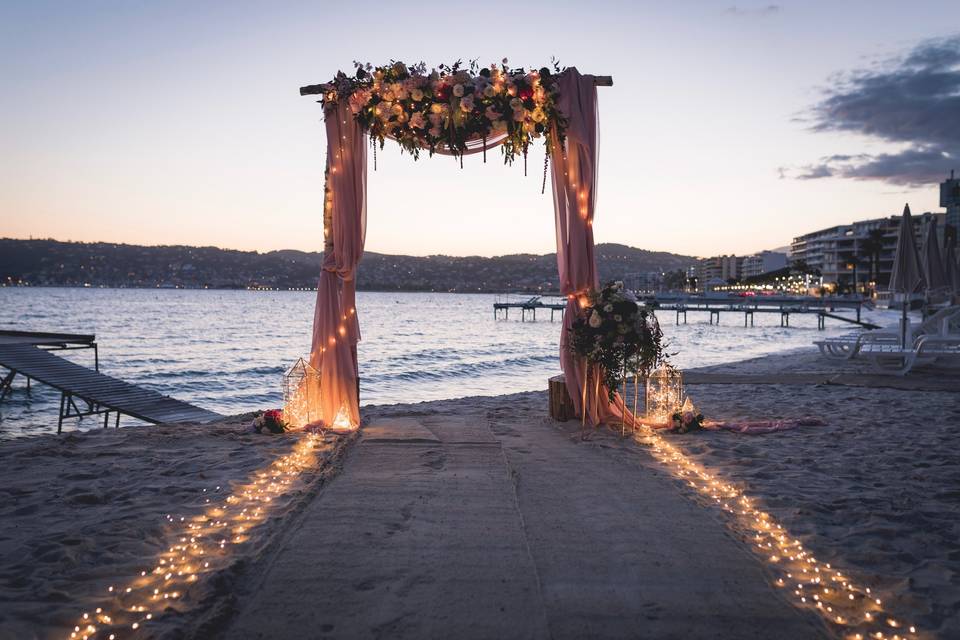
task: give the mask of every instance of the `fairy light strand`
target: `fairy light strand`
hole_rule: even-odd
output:
[[[189,601],[189,589],[207,575],[225,568],[229,563],[233,549],[249,541],[253,530],[267,520],[277,499],[287,494],[303,472],[316,467],[318,460],[317,451],[326,438],[323,433],[304,433],[290,452],[277,458],[267,467],[254,472],[248,480],[222,499],[222,486],[201,490],[204,497],[204,513],[194,516],[176,516],[168,513],[163,520],[169,528],[169,544],[152,565],[142,570],[139,575],[123,587],[109,585],[105,594],[111,608],[101,607],[83,613],[66,636],[69,640],[125,640],[138,637],[167,609],[187,608]]]
[[[732,484],[721,479],[693,461],[649,426],[641,425],[634,433],[635,440],[649,446],[654,458],[710,504],[728,514],[731,527],[744,537],[752,551],[763,559],[775,578],[773,584],[787,593],[798,607],[814,611],[823,618],[829,628],[847,640],[909,640],[922,637],[915,626],[902,620],[885,611],[882,599],[869,588],[857,584],[853,579],[830,564],[821,562],[753,499]]]

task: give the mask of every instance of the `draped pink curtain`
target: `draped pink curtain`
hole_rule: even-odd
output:
[[[581,75],[574,67],[559,75],[559,109],[568,119],[566,142],[562,147],[556,140],[551,151],[553,192],[556,224],[557,256],[561,292],[568,297],[561,330],[560,360],[568,391],[578,412],[586,411],[584,417],[587,424],[596,425],[606,420],[625,418],[632,424],[633,418],[618,395],[610,403],[598,366],[588,366],[585,360],[576,357],[566,346],[571,328],[587,302],[586,294],[599,286],[594,250],[593,223],[596,203],[598,167],[598,124],[597,93],[594,75]]]
[[[316,303],[310,364],[320,372],[320,412],[324,426],[359,426],[357,342],[361,339],[355,299],[355,282],[356,270],[363,253],[366,222],[366,192],[367,162],[366,137],[343,101],[326,114],[327,150],[327,188],[332,195],[332,208],[329,227],[325,229],[325,250]]]

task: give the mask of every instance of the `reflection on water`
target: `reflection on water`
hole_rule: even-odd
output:
[[[309,352],[314,299],[312,292],[271,292],[125,289],[0,288],[0,329],[95,333],[100,347],[101,371],[226,415],[281,405],[281,375],[297,358]],[[362,404],[396,403],[545,389],[547,377],[558,372],[559,323],[493,320],[492,306],[495,296],[484,294],[385,293],[360,292],[357,299],[363,337],[359,347]],[[777,314],[757,315],[755,328],[742,328],[742,319],[734,314],[724,316],[722,326],[708,325],[705,314],[689,313],[690,324],[674,327],[672,313],[662,316],[664,331],[680,367],[702,366],[766,354],[781,349],[808,344],[819,335],[814,317],[793,317],[790,328],[780,328]],[[0,439],[56,430],[59,395],[37,384],[28,396],[21,381],[13,396],[0,405]],[[70,352],[70,359],[92,366],[92,351]],[[827,334],[846,332],[850,327],[829,321]],[[80,422],[81,429],[96,426],[96,417]]]

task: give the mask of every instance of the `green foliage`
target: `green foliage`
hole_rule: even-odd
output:
[[[614,394],[624,381],[624,376],[634,375],[645,377],[665,359],[661,330],[652,310],[638,304],[633,295],[624,289],[622,282],[610,282],[599,290],[590,294],[589,303],[582,316],[573,323],[568,346],[575,354],[600,367],[609,398],[613,399]]]

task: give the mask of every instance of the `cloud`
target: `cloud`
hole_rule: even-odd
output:
[[[898,185],[918,185],[941,181],[952,166],[960,165],[960,35],[924,41],[906,55],[883,63],[871,69],[854,71],[837,77],[835,86],[826,92],[825,97],[809,111],[813,131],[855,133],[880,141],[902,145],[902,150],[877,154],[832,155],[806,167],[795,177],[802,179],[837,177],[865,180],[879,180]]]
[[[733,5],[724,10],[725,15],[740,17],[768,17],[779,13],[782,9],[781,5],[771,4],[763,7],[755,8],[744,8]]]

